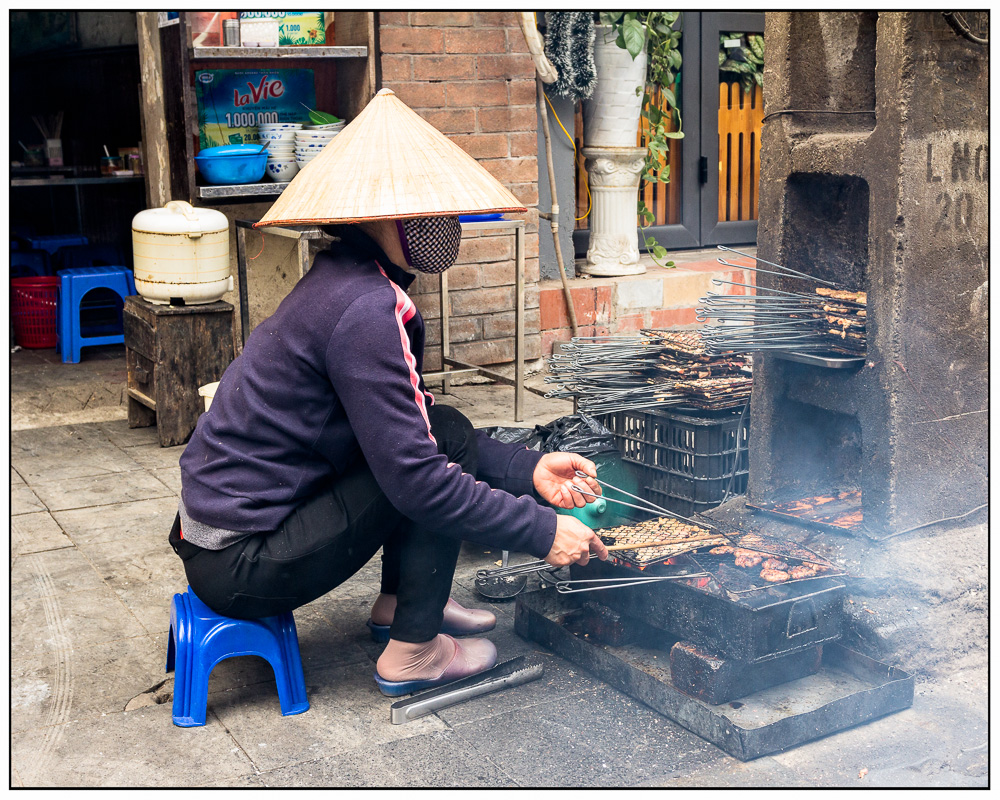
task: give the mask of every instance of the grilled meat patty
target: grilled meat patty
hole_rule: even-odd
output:
[[[788,572],[781,570],[765,568],[761,570],[760,577],[769,582],[780,582],[787,581],[790,577]]]

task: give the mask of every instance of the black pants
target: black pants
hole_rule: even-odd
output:
[[[255,534],[218,551],[204,549],[180,538],[180,522],[175,520],[169,542],[182,559],[189,584],[201,600],[219,614],[239,618],[257,618],[291,611],[329,592],[360,570],[382,546],[381,592],[397,596],[397,606],[390,634],[396,640],[417,643],[432,640],[440,630],[444,606],[448,600],[461,541],[415,524],[401,515],[383,494],[362,456],[345,472],[294,510],[276,531]],[[439,451],[469,474],[476,475],[478,450],[472,425],[464,415],[449,406],[431,406],[427,412]]]

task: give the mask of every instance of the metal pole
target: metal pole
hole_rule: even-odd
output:
[[[236,232],[237,256],[237,267],[239,286],[241,333],[242,348],[249,334],[250,324],[247,279],[246,248],[246,228],[237,223]]]
[[[450,341],[448,295],[448,283],[447,270],[440,274],[440,294],[441,346],[443,379],[442,394],[449,394],[451,389],[450,368],[446,361],[450,356]]]
[[[515,229],[516,287],[515,351],[515,421],[520,422],[524,417],[524,384],[525,376],[524,353],[525,280],[524,236],[525,230],[523,220]]]

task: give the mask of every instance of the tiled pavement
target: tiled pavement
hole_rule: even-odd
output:
[[[164,671],[170,595],[185,588],[182,566],[165,541],[177,501],[179,448],[159,448],[154,429],[129,430],[119,409],[117,419],[16,429],[11,437],[11,786],[118,787],[293,787],[350,786],[571,787],[986,786],[989,777],[986,714],[978,698],[932,682],[919,685],[914,708],[787,752],[743,764],[572,664],[513,634],[513,603],[492,605],[500,620],[493,637],[503,659],[534,651],[545,661],[545,676],[536,682],[462,704],[402,726],[389,725],[389,700],[378,692],[370,675],[381,648],[369,641],[364,623],[378,587],[377,561],[326,597],[295,612],[311,709],[304,715],[281,717],[270,669],[258,658],[222,662],[211,676],[208,725],[184,730],[171,725],[171,678]],[[450,399],[479,423],[509,421],[511,389],[491,387],[460,387]],[[454,597],[465,604],[486,605],[471,589],[475,570],[500,556],[466,544],[458,567]],[[568,404],[532,398],[530,425],[566,414]]]

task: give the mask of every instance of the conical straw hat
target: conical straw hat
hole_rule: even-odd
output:
[[[398,99],[390,89],[382,89],[351,123],[299,172],[255,227],[270,225],[309,225],[494,212],[525,212],[525,206],[474,159]]]

